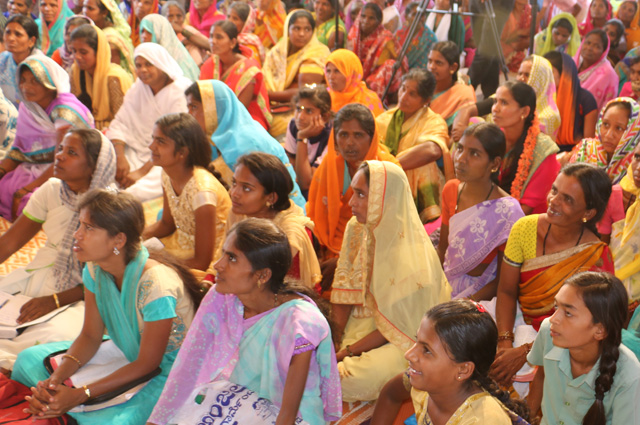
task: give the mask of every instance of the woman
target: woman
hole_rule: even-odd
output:
[[[336,34],[336,10],[334,1],[330,0],[316,0],[313,2],[314,6],[315,16],[317,20],[317,25],[315,33],[319,41],[330,49],[335,50],[336,45],[340,46],[344,45],[344,38],[345,32],[344,23],[339,17],[337,21],[338,29]]]
[[[526,362],[526,355],[531,349],[531,338],[522,345],[514,347],[514,326],[529,325],[537,332],[543,320],[555,313],[554,298],[567,278],[580,271],[588,270],[614,272],[613,264],[608,246],[599,240],[595,226],[604,213],[611,191],[610,181],[605,172],[587,164],[571,164],[564,167],[556,179],[548,196],[549,207],[546,213],[531,215],[518,220],[512,229],[505,250],[496,302],[496,319],[499,332],[498,352],[493,368],[494,375],[499,384],[507,384]],[[518,302],[522,313],[516,322],[516,308]]]
[[[332,286],[331,298],[337,331],[335,339],[340,342],[340,349],[336,355],[341,378],[343,400],[347,402],[376,400],[384,384],[392,377],[406,369],[407,365],[403,357],[404,352],[413,345],[417,327],[420,323],[424,308],[430,308],[449,299],[451,289],[441,268],[434,248],[417,215],[408,182],[402,169],[394,164],[377,161],[366,161],[360,166],[351,183],[353,194],[349,202],[354,217],[348,222]]]
[[[128,73],[133,77],[135,76],[135,66],[133,62],[133,45],[131,39],[131,29],[114,0],[86,0],[83,5],[83,14],[91,19],[97,27],[103,31],[109,44],[111,52],[111,62],[118,64]]]
[[[66,21],[64,29],[64,42],[62,46],[57,49],[51,57],[53,60],[66,70],[70,70],[74,62],[74,58],[70,46],[70,37],[72,32],[81,25],[87,24],[92,25],[92,20],[85,16],[79,15],[75,15]]]
[[[427,13],[426,25],[435,33],[438,41],[453,41],[459,48],[461,53],[464,49],[465,30],[463,21],[461,16],[447,13],[451,8],[451,2],[448,0],[436,0],[434,9],[443,11],[442,13],[434,12]]]
[[[157,43],[166,49],[174,60],[178,63],[183,72],[184,76],[193,81],[198,80],[199,70],[197,64],[194,62],[191,56],[182,43],[178,40],[172,27],[168,20],[161,15],[153,13],[144,17],[140,23],[140,41]]]
[[[532,25],[531,7],[527,0],[515,0],[513,8],[501,33],[501,44],[506,63],[510,71],[516,73],[527,53],[526,52],[529,46],[531,23]]]
[[[149,14],[155,13],[159,13],[159,7],[158,0],[131,0],[132,5],[128,19],[128,23],[131,30],[131,41],[135,49],[141,42],[140,39],[140,28],[139,26],[142,19]]]
[[[631,21],[629,26],[625,32],[625,37],[627,41],[627,48],[629,52],[640,46],[640,8],[639,9],[636,3],[636,11]]]
[[[383,18],[382,11],[376,3],[368,3],[363,6],[357,21],[349,30],[347,47],[359,57],[363,67],[363,77],[368,87],[382,97],[390,75],[390,71],[398,54],[393,39],[393,34],[385,28],[382,23]],[[390,93],[397,93],[401,82],[401,72],[397,72],[390,88]],[[402,72],[408,69],[408,62],[404,58],[402,64]]]
[[[438,40],[435,33],[426,25],[426,17],[423,13],[418,28],[416,29],[406,53],[409,69],[417,67],[426,68],[428,64],[428,56],[433,46]],[[395,44],[396,51],[401,51],[404,44],[409,33],[413,20],[416,16],[419,3],[413,2],[407,6],[405,13],[406,19],[402,28],[396,33]]]
[[[12,146],[15,138],[17,120],[18,116],[18,111],[11,101],[6,98],[0,88],[0,156],[5,157]]]
[[[166,252],[182,260],[185,265],[191,268],[192,273],[200,280],[214,259],[220,258],[226,223],[231,203],[227,190],[218,180],[219,175],[214,168],[209,168],[211,153],[211,147],[197,121],[187,113],[164,115],[156,121],[152,135],[153,141],[149,147],[151,151],[153,164],[162,168],[163,209],[162,215],[157,222],[146,227],[143,233],[143,239],[160,238]]]
[[[487,123],[479,123],[471,126],[466,130],[463,137],[457,145],[453,155],[457,178],[446,183],[442,195],[442,223],[438,251],[447,278],[452,287],[452,298],[470,298],[476,300],[490,300],[495,297],[499,278],[498,266],[502,263],[504,247],[513,224],[524,215],[518,202],[493,182],[506,151],[506,143],[504,135],[496,125]]]
[[[213,419],[208,412],[222,408],[216,399],[229,391],[239,393],[233,406],[246,415],[241,423],[295,423],[297,416],[310,425],[318,425],[341,417],[341,396],[330,329],[326,319],[304,289],[285,283],[284,279],[291,262],[291,252],[285,233],[268,220],[251,218],[239,223],[230,230],[224,245],[224,256],[214,265],[217,272],[216,284],[207,294],[199,309],[162,394],[149,419],[149,424],[196,422]],[[260,412],[248,406],[255,400],[263,407],[264,417],[259,417]],[[205,399],[194,400],[190,393],[207,394]],[[248,390],[265,400],[249,399]],[[225,420],[238,420],[234,412]],[[217,332],[210,332],[213,323]]]
[[[256,16],[256,26],[254,32],[260,39],[265,49],[270,49],[282,38],[285,26],[285,22],[287,15],[283,3],[279,0],[260,0],[257,5]]]
[[[70,41],[70,47],[75,59],[71,69],[71,92],[92,111],[95,121],[95,125],[98,130],[105,130],[116,115],[123,103],[124,97],[132,83],[131,77],[119,66],[111,62],[111,51],[105,35],[97,26],[87,25],[82,25],[71,34]]]
[[[597,138],[583,139],[575,148],[569,162],[589,163],[605,170],[611,179],[612,184],[618,184],[626,174],[628,167],[632,160],[632,154],[640,136],[640,107],[637,102],[629,98],[617,98],[608,102],[605,108],[601,111],[596,128]]]
[[[591,92],[594,96],[600,110],[610,100],[616,96],[618,89],[618,77],[611,64],[607,59],[609,48],[609,41],[608,37],[604,31],[599,28],[588,33],[584,38],[579,50],[574,59],[578,68],[580,82],[582,87]]]
[[[631,0],[626,0],[619,5],[615,15],[615,17],[621,21],[625,25],[625,30],[630,28],[632,24],[633,19],[638,9],[638,5],[635,1]]]
[[[68,128],[92,128],[94,125],[91,113],[76,97],[69,92],[69,78],[67,73],[51,59],[43,55],[35,55],[27,58],[17,67],[20,85],[20,97],[25,100],[20,103],[15,139],[12,147],[6,158],[0,162],[0,215],[10,221],[17,219],[33,192],[52,175],[52,163],[57,145]]]
[[[354,193],[350,184],[360,164],[366,160],[378,160],[398,163],[385,146],[379,143],[380,135],[375,119],[369,109],[359,104],[349,104],[342,108],[334,119],[334,128],[329,140],[327,154],[314,175],[309,191],[309,197],[307,205],[307,214],[315,224],[314,233],[321,246],[321,260],[337,257],[341,249],[345,228],[352,214],[348,201]]]
[[[216,79],[222,81],[229,86],[249,112],[253,119],[259,123],[268,131],[273,118],[269,109],[269,98],[262,70],[259,63],[254,59],[243,55],[240,50],[237,28],[231,21],[218,21],[211,28],[212,33],[210,39],[212,56],[204,63],[200,71],[200,80]]]
[[[18,357],[11,378],[32,388],[28,411],[36,418],[56,418],[91,399],[113,391],[150,373],[160,367],[161,371],[131,398],[123,404],[88,412],[77,411],[69,414],[82,424],[101,424],[110,422],[127,425],[144,423],[157,400],[189,327],[202,295],[197,289],[197,282],[184,266],[165,258],[153,259],[139,242],[144,224],[143,206],[128,193],[102,190],[91,190],[78,202],[80,227],[74,234],[74,251],[78,260],[87,263],[83,272],[83,283],[85,287],[85,309],[83,329],[76,341],[43,344],[24,350]],[[126,359],[125,365],[106,377],[79,388],[68,387],[62,383],[91,360],[102,344],[105,330]],[[49,354],[66,349],[66,355],[52,374],[45,369],[43,359]]]
[[[207,54],[207,46],[201,45],[200,40],[203,36],[194,28],[189,25],[185,25],[186,17],[186,13],[183,5],[177,1],[171,0],[164,3],[161,13],[170,23],[175,34],[178,39],[188,51],[196,65],[201,66]]]
[[[34,298],[22,307],[18,322],[23,323],[33,320],[60,307],[75,303],[83,299],[81,263],[72,256],[73,234],[79,226],[76,206],[79,195],[90,189],[105,188],[113,182],[115,174],[115,155],[111,143],[96,130],[72,129],[66,134],[57,151],[55,158],[54,177],[43,184],[30,200],[21,215],[6,233],[0,237],[0,260],[4,261],[28,242],[42,229],[47,236],[47,244],[40,249],[34,259],[25,268],[14,271],[0,280],[0,290],[12,294],[18,293]],[[79,303],[41,324],[29,326],[24,332],[12,339],[0,339],[0,370],[10,371],[18,354],[24,349],[37,344],[74,339],[81,331],[80,325],[84,307],[83,303]]]
[[[623,23],[619,19],[613,19],[608,20],[603,28],[607,34],[610,41],[610,51],[609,49],[608,59],[614,67],[625,55],[627,50],[626,47],[626,41],[624,37],[625,28]]]
[[[550,62],[541,56],[533,55],[526,58],[520,66],[517,79],[522,82],[526,83],[534,89],[536,96],[536,111],[540,124],[540,130],[544,133],[548,135],[554,140],[557,138],[557,133],[561,123],[561,119],[556,102],[556,89],[553,68]]]
[[[285,23],[286,33],[268,53],[263,68],[265,82],[272,105],[272,110],[279,105],[288,104],[298,89],[306,84],[320,84],[323,80],[323,71],[326,58],[330,54],[329,49],[314,36],[315,21],[311,13],[305,10],[296,10],[288,15]],[[286,132],[286,128],[293,114],[290,111],[274,115],[270,132],[275,138]]]
[[[62,0],[42,0],[40,7],[40,16],[38,24],[40,28],[40,48],[49,58],[64,42],[64,28],[66,20],[74,14],[69,8],[66,1]]]
[[[154,123],[159,117],[168,113],[187,112],[186,102],[183,95],[185,89],[191,84],[190,80],[183,76],[182,71],[177,63],[162,46],[154,43],[143,43],[133,52],[138,77],[125,96],[121,107],[105,133],[115,146],[117,161],[116,182],[143,202],[162,196],[161,181],[161,169],[152,165],[149,147],[152,140],[151,135]]]
[[[580,36],[577,23],[575,18],[571,13],[562,12],[552,18],[547,28],[536,35],[534,42],[534,54],[542,56],[551,51],[558,51],[567,54],[572,57],[576,54],[580,45]]]
[[[349,50],[345,49],[337,49],[328,56],[325,68],[325,76],[328,86],[328,91],[331,96],[331,110],[336,113],[344,106],[351,103],[358,103],[367,106],[375,116],[380,115],[384,110],[381,102],[377,94],[368,88],[363,80],[363,72],[362,65],[356,54]]]
[[[251,58],[255,59],[261,65],[265,59],[265,49],[259,37],[254,32],[256,25],[256,10],[250,5],[241,1],[236,1],[231,4],[227,18],[229,20],[235,24],[238,31],[238,41],[241,46],[251,50]]]
[[[381,141],[398,160],[407,175],[413,197],[421,222],[426,223],[436,220],[441,214],[440,202],[442,190],[446,181],[454,177],[453,166],[448,147],[449,142],[447,124],[440,116],[428,107],[435,88],[435,78],[428,70],[413,69],[402,77],[402,84],[400,88],[398,106],[383,113],[376,118]]]
[[[6,51],[0,53],[0,86],[6,98],[12,102],[18,108],[19,98],[18,77],[17,72],[18,66],[23,60],[32,55],[43,54],[40,50],[36,48],[38,41],[38,26],[31,18],[20,15],[14,15],[7,22],[4,29],[4,44]]]
[[[553,51],[545,54],[545,58],[553,65],[553,74],[556,81],[556,100],[561,119],[556,140],[561,152],[571,151],[578,142],[584,138],[591,138],[595,136],[595,129],[598,113],[597,103],[593,95],[587,90],[581,87],[575,62],[567,54]]]
[[[436,80],[435,93],[431,98],[429,107],[446,121],[447,126],[451,126],[459,110],[476,102],[475,92],[472,86],[458,79],[458,71],[460,68],[460,58],[458,46],[454,43],[450,41],[443,41],[435,44],[428,56],[428,70],[432,73]]]
[[[189,113],[197,120],[212,145],[212,152],[211,159],[227,184],[231,186],[233,173],[238,159],[242,155],[255,151],[269,153],[278,157],[287,168],[294,183],[294,188],[289,196],[292,201],[303,209],[306,202],[297,184],[295,172],[282,145],[272,138],[266,130],[250,117],[249,113],[225,83],[214,80],[196,82],[188,88],[185,93]]]
[[[592,0],[590,4],[586,19],[585,19],[584,23],[579,24],[579,34],[584,37],[584,36],[595,29],[602,29],[607,21],[612,18],[612,6],[608,0]]]
[[[190,3],[189,12],[187,16],[188,23],[206,37],[210,34],[211,27],[215,22],[225,19],[225,15],[217,10],[215,0],[195,0]]]
[[[234,174],[232,186],[229,193],[233,204],[226,227],[230,228],[236,223],[250,217],[271,219],[287,236],[291,250],[292,261],[287,276],[305,287],[312,288],[321,280],[320,266],[312,244],[312,232],[315,224],[305,216],[302,209],[290,201],[289,194],[293,188],[293,182],[286,168],[278,158],[270,154],[259,152],[242,155],[238,160]]]

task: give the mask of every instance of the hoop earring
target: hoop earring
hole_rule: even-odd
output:
[[[120,252],[117,247],[114,247],[113,252],[117,257],[120,253]]]

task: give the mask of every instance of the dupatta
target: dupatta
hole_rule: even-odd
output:
[[[532,66],[530,76],[527,83],[533,88],[536,93],[537,102],[536,103],[536,111],[541,127],[541,131],[556,140],[558,130],[561,124],[561,120],[559,111],[555,101],[556,93],[556,89],[553,74],[553,69],[551,63],[546,59],[540,56],[533,55]]]
[[[428,64],[428,57],[433,46],[438,40],[435,33],[427,26],[424,27],[419,27],[410,44],[406,53],[410,70],[411,69],[416,67],[427,68]],[[405,41],[408,35],[409,25],[406,21],[404,25],[396,34],[395,41],[395,47],[397,52],[400,52]]]
[[[122,14],[115,0],[99,0],[108,11],[114,26],[112,26],[102,29],[108,41],[111,46],[117,48],[120,54],[120,66],[135,79],[135,66],[133,60],[133,53],[134,47],[131,38],[131,28]]]
[[[53,22],[47,24],[41,11],[38,22],[40,29],[40,46],[42,51],[50,58],[56,50],[64,44],[64,27],[67,19],[74,15],[73,11],[67,6],[67,2],[64,0],[57,0],[58,6],[58,13]]]
[[[217,10],[216,3],[214,0],[211,5],[201,17],[195,6],[195,2],[191,1],[188,16],[189,20],[189,24],[195,28],[208,38],[209,36],[211,27],[215,22],[226,19],[225,15]]]
[[[249,47],[254,52],[258,55],[259,63],[262,64],[265,60],[265,48],[261,40],[254,32],[256,25],[256,11],[253,6],[249,5],[250,11],[248,16],[241,31],[238,35],[238,42],[242,45]]]
[[[580,35],[583,37],[595,28],[593,24],[593,19],[591,13],[591,4],[595,1],[600,1],[598,0],[592,0],[589,5],[589,6],[586,18],[584,22],[578,25]],[[611,3],[607,0],[603,0],[607,8],[607,14],[605,20],[606,22],[612,18],[612,8]]]
[[[593,138],[583,139],[578,145],[571,157],[569,162],[580,162],[589,163],[605,170],[609,176],[613,184],[619,183],[626,174],[628,167],[632,160],[632,155],[640,136],[640,106],[637,102],[630,98],[623,97],[614,99],[608,102],[606,107],[601,110],[596,127],[597,138]],[[609,162],[607,159],[607,154],[601,142],[601,126],[603,116],[609,105],[616,102],[622,102],[626,103],[630,106],[631,111],[625,132],[623,133]]]
[[[618,78],[616,73],[611,64],[607,58],[610,47],[610,43],[607,37],[607,45],[601,57],[592,65],[584,71],[579,72],[578,77],[581,83],[582,88],[586,89],[592,93],[597,102],[599,109],[602,109],[608,101],[614,98],[618,92]],[[577,53],[574,57],[574,60],[579,71],[582,61],[581,52],[584,41],[584,39]]]
[[[623,85],[629,80],[630,76],[630,64],[632,59],[640,56],[640,45],[639,47],[635,47],[628,51],[624,58],[615,65],[615,71],[619,78],[618,94],[622,89]],[[639,45],[640,43],[640,28],[639,30]]]
[[[352,43],[354,51],[361,61],[363,68],[363,78],[366,79],[373,73],[378,66],[379,59],[383,51],[385,46],[388,42],[393,40],[393,34],[389,31],[381,24],[368,36],[363,38],[360,27],[360,18],[362,11],[349,31],[348,40]]]
[[[578,131],[582,133],[582,129],[576,127],[576,123],[581,114],[581,107],[578,101],[579,95],[581,88],[576,65],[569,55],[562,53],[562,72],[560,76],[557,93],[557,104],[561,119],[561,122],[556,141],[558,145],[575,145],[575,136]]]
[[[640,8],[639,8],[631,21],[630,27],[625,30],[625,36],[627,43],[627,49],[630,50],[640,46]]]
[[[562,52],[567,54],[572,57],[576,54],[581,42],[581,40],[578,25],[574,16],[566,12],[561,12],[553,17],[546,28],[536,36],[535,50],[534,54],[542,56],[548,52],[557,50],[561,46],[556,46],[553,41],[552,32],[554,24],[561,19],[565,19],[569,21],[573,28],[573,30],[567,43],[562,46]]]
[[[451,290],[441,266],[435,250],[416,212],[408,181],[404,172],[398,165],[382,161],[367,161],[370,173],[368,207],[366,223],[361,225],[354,216],[347,225],[331,291],[331,303],[365,305],[373,314],[377,328],[387,340],[404,352],[413,345],[415,333],[426,310],[449,299]]]
[[[140,44],[140,37],[139,39],[140,31],[140,26],[139,28],[140,21],[138,17],[136,16],[135,7],[132,5],[130,9],[130,12],[128,21],[131,32],[130,34],[132,43],[135,48]],[[152,7],[150,13],[159,13],[159,7],[158,0],[153,0]],[[208,32],[206,35],[208,36]]]
[[[265,49],[269,49],[277,43],[283,35],[285,26],[285,21],[287,14],[281,0],[261,0],[263,1],[260,3],[267,2],[265,10],[259,9],[256,10],[256,26],[254,32],[255,35],[259,37]]]
[[[451,126],[459,110],[465,107],[476,103],[476,95],[473,86],[458,79],[450,88],[442,92],[434,94],[431,99],[429,106],[432,110],[441,116],[446,122],[448,126]]]

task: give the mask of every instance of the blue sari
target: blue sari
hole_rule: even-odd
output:
[[[40,29],[40,37],[41,49],[47,56],[51,57],[56,50],[64,44],[64,29],[67,19],[74,16],[74,12],[68,7],[66,0],[57,0],[58,4],[58,14],[56,17],[54,22],[47,26],[41,11],[40,16],[36,21]]]

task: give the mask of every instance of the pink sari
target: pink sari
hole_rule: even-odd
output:
[[[204,35],[209,38],[210,29],[213,24],[218,21],[226,19],[225,15],[218,11],[216,7],[215,1],[201,18],[199,14],[195,7],[194,2],[191,2],[189,13],[189,24],[197,29]]]
[[[607,45],[601,57],[595,63],[585,70],[579,72],[578,77],[580,81],[581,87],[591,92],[596,100],[599,109],[602,109],[608,101],[616,97],[618,89],[619,78],[607,57],[609,50],[609,42],[607,38]],[[576,65],[579,71],[582,61],[581,52],[584,43],[584,39],[574,58]]]

